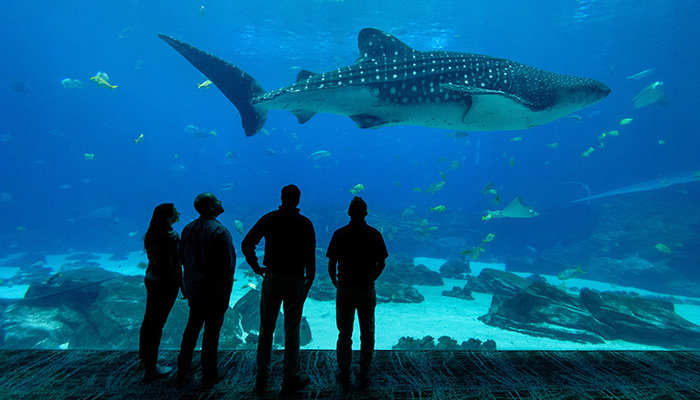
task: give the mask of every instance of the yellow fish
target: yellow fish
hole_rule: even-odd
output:
[[[118,87],[116,86],[118,85],[110,85],[110,83],[103,77],[98,75],[91,78],[89,79],[92,81],[99,87],[107,88],[111,88],[113,90]]]
[[[495,234],[489,233],[482,242],[485,243],[491,242],[495,237]]]
[[[655,246],[655,247],[659,252],[663,253],[668,254],[672,253],[672,250],[667,246],[661,243],[657,243]]]
[[[582,265],[580,265],[575,268],[566,269],[560,272],[557,276],[558,279],[563,281],[574,277],[580,273],[584,273],[586,272],[582,270]]]
[[[360,192],[365,189],[365,188],[363,184],[357,184],[351,189],[350,190],[351,194],[356,195]]]
[[[438,205],[440,206],[432,207],[431,206],[431,211],[442,212],[446,210],[446,207],[443,205]]]
[[[620,121],[620,125],[626,125],[630,124],[633,120],[633,118],[625,118]]]
[[[142,134],[141,133],[137,139],[135,139],[135,143],[137,144],[141,142],[142,142],[144,135]]]
[[[208,89],[209,87],[212,83],[213,82],[209,80],[205,80],[205,81],[200,84],[201,83],[197,83],[197,87],[198,89],[203,88]]]
[[[589,149],[581,154],[581,157],[587,157],[592,153],[594,152],[594,148],[592,147],[589,148]]]
[[[493,214],[489,213],[487,215],[482,217],[482,221],[487,221],[493,218]]]
[[[558,143],[554,142],[556,143],[547,144],[548,148],[553,148],[555,149],[559,147]]]
[[[89,153],[85,153],[84,156],[86,160],[94,160],[94,154]]]

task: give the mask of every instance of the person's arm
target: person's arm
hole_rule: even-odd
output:
[[[315,278],[316,269],[315,260],[316,262],[315,252],[316,244],[315,233],[313,227],[311,223],[309,223],[309,241],[307,249],[307,255],[308,259],[306,262],[306,277],[305,288],[307,295],[311,287]]]
[[[247,262],[256,274],[263,276],[265,272],[265,269],[259,266],[258,258],[255,253],[256,246],[260,243],[264,235],[263,224],[263,220],[261,219],[251,228],[244,238],[241,244],[241,250]]]
[[[337,289],[337,268],[336,270],[337,264],[337,259],[329,258],[328,268],[328,272],[332,283]]]

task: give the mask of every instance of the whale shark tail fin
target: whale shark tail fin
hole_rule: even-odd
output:
[[[247,136],[253,136],[263,128],[267,118],[267,110],[251,105],[251,99],[266,92],[257,81],[257,80],[243,70],[224,60],[188,44],[163,34],[158,34],[158,36],[176,50],[218,87],[223,94],[235,105],[241,115],[242,125]]]

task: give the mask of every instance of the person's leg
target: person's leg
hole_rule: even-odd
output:
[[[336,322],[339,333],[337,343],[337,363],[340,374],[344,378],[349,376],[352,359],[352,336],[354,320],[355,308],[353,297],[352,289],[339,283],[336,295]]]
[[[206,303],[207,304],[204,317],[204,327],[201,356],[203,380],[212,380],[216,378],[217,374],[217,355],[221,328],[223,324],[225,314],[228,309],[230,297],[230,294]]]
[[[277,318],[281,304],[281,300],[275,291],[274,278],[268,274],[264,279],[261,292],[260,313],[260,324],[257,354],[257,363],[258,381],[266,383],[270,370],[270,362],[272,347],[272,342]]]
[[[150,371],[155,370],[157,365],[158,350],[162,336],[163,328],[176,299],[178,291],[177,287],[166,283],[155,281],[145,280],[147,291],[147,302],[146,311],[140,333],[140,355],[145,365],[145,370]]]
[[[290,277],[286,285],[284,300],[284,321],[285,339],[284,368],[283,366],[284,376],[288,379],[298,377],[300,369],[299,364],[300,332],[300,327],[303,311],[303,306],[306,298],[304,284],[304,279],[301,277]]]
[[[367,377],[369,373],[372,360],[375,340],[375,321],[376,295],[375,289],[360,292],[357,305],[358,321],[360,326],[361,337],[360,368],[360,377]]]
[[[140,330],[139,345],[139,357],[144,366],[152,364],[152,360],[148,360],[152,353],[150,346],[152,342],[151,338],[153,329],[152,327],[153,321],[153,316],[155,305],[155,294],[151,287],[150,280],[144,280],[147,293],[146,306],[144,317]]]
[[[188,373],[191,366],[193,353],[201,330],[204,323],[204,308],[202,304],[189,301],[189,318],[182,339],[180,353],[178,357],[178,375],[183,376]]]

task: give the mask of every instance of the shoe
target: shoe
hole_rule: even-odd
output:
[[[369,388],[371,381],[368,375],[362,374],[359,377],[359,384],[360,388],[365,389]]]
[[[223,380],[227,376],[228,369],[223,367],[219,368],[214,376],[202,376],[202,388],[210,388]]]
[[[282,386],[282,393],[293,393],[302,389],[307,386],[310,382],[310,377],[306,374],[300,374],[293,378],[284,378]]]
[[[349,390],[352,388],[352,384],[351,380],[350,375],[349,373],[343,373],[339,371],[337,371],[335,377],[337,382],[342,386],[344,390]]]
[[[267,389],[268,379],[267,377],[260,374],[259,373],[256,377],[255,390],[260,393],[264,393]]]
[[[170,367],[164,367],[156,364],[156,368],[152,370],[148,370],[144,373],[144,377],[143,382],[150,382],[168,375],[174,370]]]
[[[188,368],[182,368],[178,367],[176,378],[177,385],[183,385],[187,380],[193,376],[196,371],[200,369],[201,365],[201,361],[196,361]]]

